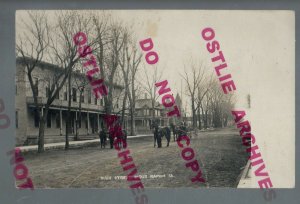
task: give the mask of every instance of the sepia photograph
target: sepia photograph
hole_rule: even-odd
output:
[[[14,156],[25,164],[34,188],[102,188],[106,189],[129,188],[180,188],[184,187],[201,188],[269,188],[274,187],[293,188],[295,184],[295,97],[294,93],[295,47],[294,15],[287,11],[270,12],[258,11],[153,10],[17,10],[16,15],[16,29],[15,116],[16,148]],[[16,183],[18,187],[22,186],[24,176],[19,172]],[[281,79],[286,85],[278,85]],[[283,172],[288,175],[283,178]]]

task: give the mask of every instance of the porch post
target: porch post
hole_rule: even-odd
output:
[[[97,130],[99,133],[100,129],[100,120],[99,115],[101,114],[97,113],[97,126],[98,126]]]
[[[60,108],[60,135],[62,135],[62,110]]]
[[[87,135],[89,135],[89,129],[90,125],[89,116],[89,112],[87,110]]]

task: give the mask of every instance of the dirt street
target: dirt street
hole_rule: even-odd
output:
[[[153,147],[153,138],[149,137],[130,139],[128,141],[128,146],[139,173],[137,174],[142,175],[142,181],[145,187],[205,187],[236,187],[238,178],[247,161],[247,155],[243,146],[237,130],[233,128],[225,128],[206,132],[202,132],[192,136],[191,145],[195,152],[198,160],[201,160],[203,172],[207,180],[206,184],[192,183],[190,179],[195,176],[194,172],[184,166],[185,162],[180,156],[181,150],[172,139],[169,147],[166,147],[166,139],[163,137],[163,148],[158,149]],[[39,155],[35,153],[29,153],[24,155],[26,163],[29,169],[29,174],[33,181],[35,188],[129,188],[128,182],[121,176],[126,176],[122,169],[117,153],[116,149],[102,149],[98,146],[78,149],[49,151]]]

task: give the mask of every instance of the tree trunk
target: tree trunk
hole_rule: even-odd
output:
[[[195,105],[194,98],[192,98],[192,115],[193,129],[197,128],[196,127],[196,114]]]
[[[121,120],[121,124],[123,124],[124,129],[126,129],[124,119],[125,117],[126,103],[128,92],[125,88],[125,94],[123,99],[122,110]]]
[[[72,92],[71,87],[71,72],[68,77],[68,107],[66,121],[66,127],[65,144],[65,149],[66,151],[69,147],[69,132],[71,128],[70,123],[70,119],[71,115],[70,117],[71,107],[71,90]]]
[[[69,147],[69,133],[71,128],[70,123],[70,110],[68,107],[67,115],[66,128],[65,143],[65,149],[67,150]]]
[[[155,100],[153,98],[151,103],[152,105],[152,118],[153,122],[155,118],[155,106],[154,108],[155,104]]]
[[[222,127],[221,120],[221,116],[220,111],[218,107],[216,107],[214,117],[214,127],[218,128],[221,127]]]
[[[227,127],[228,121],[228,116],[226,115],[224,119],[224,127]]]
[[[81,120],[81,104],[82,104],[81,100],[83,93],[83,91],[80,91],[79,104],[79,109],[78,107],[79,111],[79,114],[77,119],[76,120],[76,127],[75,127],[76,129],[75,136],[74,140],[77,141],[78,141],[79,129],[79,123]]]
[[[135,119],[134,112],[131,106],[130,111],[130,123],[131,135],[134,136],[136,135],[135,128]]]
[[[205,117],[204,122],[204,128],[207,129],[208,127],[208,110],[206,110],[205,112],[205,116],[204,119]],[[203,110],[202,109],[202,111],[203,111]]]
[[[131,95],[132,95],[130,103],[131,117],[131,133],[133,134],[130,134],[134,136],[136,135],[135,122],[135,102],[136,98],[135,91],[135,85],[134,81],[135,73],[132,73],[131,84]]]
[[[198,109],[198,115],[199,127],[198,125],[200,131],[202,128],[201,116],[200,111],[200,106]]]
[[[76,124],[75,129],[75,136],[74,140],[77,141],[78,141],[78,136],[79,132],[78,134],[79,124],[79,120],[77,117],[76,121],[75,126]]]
[[[212,126],[215,127],[216,127],[215,122],[216,124],[215,115],[215,110],[213,110],[212,113]]]
[[[45,113],[42,114],[40,111],[39,116],[40,116],[39,125],[39,130],[38,145],[38,153],[40,153],[44,152],[44,138],[45,124],[47,116],[47,114]]]

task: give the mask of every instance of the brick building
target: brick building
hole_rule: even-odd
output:
[[[103,123],[104,109],[104,99],[95,99],[89,84],[85,83],[83,94],[81,98],[80,97],[78,86],[78,82],[86,79],[85,75],[80,73],[73,73],[71,82],[72,86],[71,111],[71,119],[70,140],[73,140],[75,135],[75,121],[78,117],[79,113],[79,100],[81,100],[81,111],[82,115],[78,131],[80,140],[89,139],[98,137],[97,133]],[[32,92],[28,78],[25,72],[25,67],[21,62],[20,58],[17,58],[16,63],[16,79],[15,77],[16,87],[15,91],[16,93],[15,101],[16,111],[16,145],[20,145],[37,144],[37,140],[39,127],[39,121],[34,112],[34,102]],[[51,105],[48,116],[45,128],[45,143],[57,142],[61,142],[65,141],[66,116],[68,105],[68,91],[67,84],[66,82]],[[38,103],[42,105],[46,103],[47,99],[47,94],[49,83],[49,78],[62,71],[60,67],[41,61],[32,73],[34,82],[38,84]],[[119,111],[122,104],[121,100],[123,87],[119,85],[114,85],[113,98],[113,114]]]

